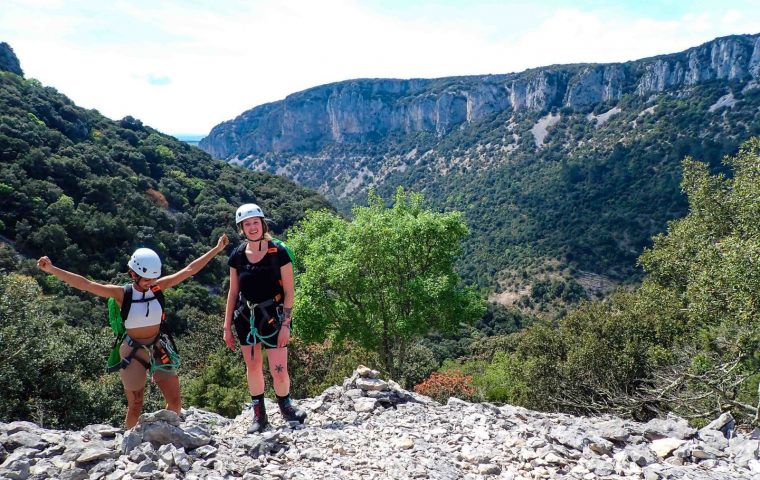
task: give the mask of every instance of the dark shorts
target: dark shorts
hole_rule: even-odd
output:
[[[238,339],[241,345],[253,345],[261,343],[265,349],[273,348],[277,348],[277,340],[280,328],[280,323],[277,311],[277,306],[273,305],[265,309],[270,316],[265,322],[264,315],[259,308],[254,308],[254,327],[256,331],[256,339],[253,335],[250,322],[250,310],[247,306],[235,311],[233,322]]]

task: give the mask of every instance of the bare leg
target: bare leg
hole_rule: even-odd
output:
[[[260,343],[254,346],[246,345],[241,346],[242,353],[246,364],[247,381],[250,395],[255,396],[263,394],[265,389],[263,370],[263,355]],[[252,359],[251,356],[251,352],[252,348],[254,354]]]
[[[269,369],[273,379],[275,393],[279,396],[283,397],[288,395],[290,391],[290,380],[287,367],[287,356],[288,350],[286,346],[282,348],[275,348],[267,350]]]
[[[167,403],[166,408],[173,411],[179,415],[181,412],[181,404],[180,383],[177,375],[156,371],[154,374],[154,379],[162,393]]]
[[[139,418],[142,411],[144,400],[144,387],[139,390],[125,390],[128,402],[128,407],[125,422],[126,428],[129,429],[135,426]]]
[[[126,428],[129,429],[135,426],[143,409],[146,377],[146,368],[135,359],[125,368],[118,371],[121,379],[128,402],[128,407],[125,422]],[[132,349],[124,342],[120,348],[121,357],[125,358]],[[136,356],[144,360],[148,359],[146,351],[141,350],[137,352]]]

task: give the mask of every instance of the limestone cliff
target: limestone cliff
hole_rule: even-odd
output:
[[[513,74],[409,80],[375,79],[359,79],[324,85],[291,95],[281,101],[259,106],[245,112],[235,119],[216,126],[198,145],[217,158],[230,159],[278,152],[313,153],[332,145],[349,145],[377,141],[392,135],[406,135],[418,132],[433,132],[441,137],[464,124],[473,123],[497,112],[529,110],[544,111],[554,108],[568,107],[577,111],[589,111],[600,103],[617,101],[626,93],[643,96],[673,88],[718,80],[748,80],[760,76],[760,35],[743,35],[720,38],[683,52],[619,64],[569,65],[546,67]]]

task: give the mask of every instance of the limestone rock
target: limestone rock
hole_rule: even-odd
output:
[[[261,434],[247,435],[251,412],[246,410],[233,420],[196,409],[187,409],[181,417],[163,412],[145,414],[135,428],[123,434],[105,426],[89,426],[79,432],[48,431],[28,422],[0,423],[0,442],[8,449],[0,469],[0,478],[37,480],[42,478],[106,480],[139,479],[279,479],[338,478],[357,479],[406,478],[440,480],[497,478],[519,480],[547,478],[568,479],[677,479],[750,480],[760,475],[757,439],[740,432],[727,441],[720,429],[703,429],[695,436],[679,419],[669,418],[643,424],[609,417],[591,418],[536,412],[517,407],[472,403],[453,398],[445,406],[434,402],[403,401],[386,407],[378,398],[364,396],[370,392],[355,388],[358,380],[372,378],[357,371],[340,386],[331,387],[317,398],[298,401],[310,414],[305,425],[294,428],[273,414],[271,428]],[[394,398],[415,398],[397,385],[387,382]],[[371,410],[356,412],[356,402],[376,402]],[[648,439],[672,431],[690,439],[668,437]],[[205,439],[202,445],[186,439],[194,436]]]
[[[364,144],[393,136],[414,135],[422,131],[443,136],[459,128],[505,111],[547,112],[553,108],[567,107],[581,111],[590,111],[596,105],[618,101],[627,93],[646,98],[669,88],[686,87],[717,80],[732,81],[747,81],[757,77],[760,70],[760,35],[745,35],[720,38],[683,52],[640,60],[626,64],[572,65],[549,66],[518,73],[434,79],[365,79],[349,80],[316,87],[290,95],[281,101],[261,105],[244,112],[235,119],[219,124],[199,143],[199,147],[219,159],[237,160],[269,154],[294,153],[315,153],[334,146]]]
[[[658,457],[665,458],[669,456],[673,451],[685,443],[685,440],[673,438],[667,438],[657,439],[652,441],[650,448],[656,453]]]

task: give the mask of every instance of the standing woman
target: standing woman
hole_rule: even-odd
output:
[[[231,254],[228,264],[230,268],[230,284],[226,308],[223,337],[227,346],[234,351],[236,345],[231,331],[234,325],[246,365],[248,389],[251,396],[254,415],[248,433],[262,432],[268,424],[264,399],[264,384],[262,346],[267,350],[268,366],[273,379],[279,409],[285,421],[304,422],[306,413],[295,407],[290,398],[290,380],[287,367],[287,346],[290,338],[291,314],[294,298],[294,284],[292,262],[285,248],[273,242],[262,209],[254,204],[244,204],[236,210],[236,221],[238,232],[247,240]]]
[[[150,358],[161,352],[163,346],[159,336],[161,323],[164,317],[162,306],[156,294],[174,286],[202,270],[215,255],[223,250],[230,241],[224,233],[213,248],[181,270],[171,275],[161,277],[161,259],[152,249],[140,248],[135,251],[128,262],[129,274],[133,282],[130,289],[117,285],[96,283],[81,276],[54,266],[47,256],[41,257],[37,263],[39,269],[55,276],[72,287],[103,297],[115,299],[119,306],[123,305],[125,292],[131,292],[131,302],[127,316],[123,319],[126,334],[119,350],[122,360],[119,371],[128,402],[126,418],[126,428],[132,428],[137,422],[143,408],[146,374],[150,367]],[[166,408],[180,414],[181,410],[180,386],[176,370],[165,366],[153,372],[153,379],[159,387],[167,403]]]

